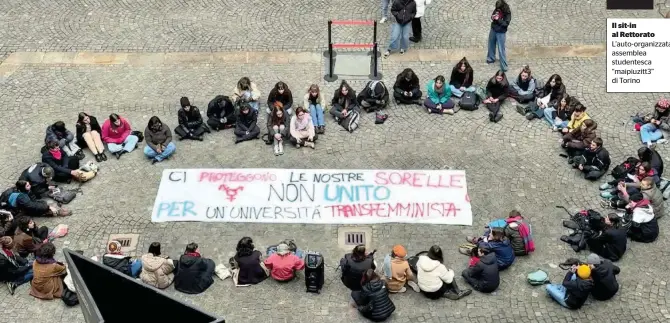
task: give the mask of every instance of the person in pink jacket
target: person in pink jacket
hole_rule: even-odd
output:
[[[139,138],[136,136],[131,134],[132,129],[130,123],[125,119],[121,117],[116,113],[112,113],[102,126],[102,139],[107,145],[109,151],[115,155],[118,160],[123,154],[128,153],[134,150],[139,142]]]
[[[280,282],[287,282],[292,280],[296,277],[295,274],[296,271],[304,269],[305,265],[304,261],[294,254],[290,252],[289,245],[282,243],[277,246],[277,251],[268,257],[264,262],[265,266],[270,272],[272,278]]]

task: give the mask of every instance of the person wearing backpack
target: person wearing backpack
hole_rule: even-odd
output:
[[[351,253],[345,254],[343,258],[340,259],[341,277],[341,281],[346,287],[352,291],[361,291],[361,283],[364,273],[369,269],[377,269],[374,260],[374,254],[367,254],[365,245],[357,245],[352,251]]]
[[[500,111],[502,104],[507,97],[509,90],[509,85],[504,70],[499,70],[488,82],[486,86],[486,98],[482,101],[490,112],[489,115],[489,120],[492,122],[498,122],[502,119],[503,115]]]
[[[615,296],[619,289],[619,285],[616,277],[620,272],[620,268],[612,263],[610,260],[602,259],[596,254],[590,254],[587,259],[587,263],[591,269],[592,278],[594,285],[591,294],[595,300],[605,301],[610,299]]]
[[[360,107],[367,112],[371,112],[378,111],[384,109],[388,105],[389,101],[389,92],[385,84],[381,81],[371,81],[366,84],[364,89],[358,94],[357,98],[357,102]]]
[[[563,284],[550,284],[546,286],[546,290],[549,296],[565,308],[576,310],[581,308],[586,301],[594,286],[593,280],[591,278],[591,268],[587,265],[584,264],[580,265],[573,265],[566,274],[562,283]]]
[[[406,68],[396,77],[396,81],[393,87],[394,92],[393,94],[396,104],[413,104],[422,105],[421,98],[423,94],[420,88],[420,82],[414,71],[410,68]]]
[[[45,201],[36,198],[34,194],[32,194],[31,189],[32,188],[29,182],[22,180],[16,182],[14,187],[7,190],[2,194],[3,200],[1,202],[6,203],[11,210],[15,210],[17,214],[33,217],[65,216],[69,216],[71,212],[64,208],[54,205],[50,205]],[[6,197],[7,201],[3,201]]]
[[[454,102],[451,98],[452,94],[449,86],[446,86],[445,76],[439,75],[436,78],[428,82],[427,87],[427,97],[424,103],[424,107],[427,109],[428,113],[447,114],[452,115],[457,111]]]
[[[477,244],[478,247],[488,249],[496,254],[497,261],[500,271],[504,270],[510,267],[514,263],[515,259],[515,253],[513,249],[509,240],[505,236],[504,232],[499,228],[495,228],[491,230],[488,241],[479,241]]]
[[[514,251],[515,256],[525,256],[535,251],[535,247],[530,228],[530,227],[518,210],[512,210],[509,214],[507,219],[505,219],[506,224],[503,230],[504,234],[509,240]]]
[[[476,256],[478,260],[474,265],[466,269],[462,272],[462,276],[466,281],[469,284],[473,287],[473,289],[483,293],[492,293],[499,287],[500,281],[499,270],[495,253],[488,249],[475,247],[474,251],[477,252]]]
[[[454,96],[460,98],[466,92],[474,92],[477,88],[473,86],[474,76],[474,72],[466,57],[463,57],[453,68],[452,70],[449,84],[451,93]]]

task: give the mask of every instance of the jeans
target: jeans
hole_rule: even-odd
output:
[[[133,135],[128,135],[125,139],[122,144],[110,143],[108,143],[108,148],[111,153],[115,153],[119,152],[123,150],[127,152],[132,152],[135,148],[139,141],[138,137]]]
[[[388,15],[389,9],[390,0],[381,0],[381,16],[388,19]]]
[[[171,141],[165,148],[162,153],[159,154],[148,145],[146,145],[144,149],[144,153],[148,158],[158,160],[156,161],[161,161],[167,158],[173,154],[175,152],[176,148],[175,144]]]
[[[562,306],[568,308],[569,308],[565,302],[566,298],[566,292],[567,292],[565,288],[562,284],[550,284],[546,286],[546,290],[549,296],[551,297]],[[572,280],[576,280],[576,276],[574,273],[571,279]]]
[[[310,114],[311,115],[314,126],[325,126],[324,114],[323,107],[319,104],[315,104],[317,105],[311,105],[309,106]]]
[[[139,277],[140,274],[142,269],[142,263],[140,259],[135,259],[131,264],[130,268],[132,277],[135,278]]]
[[[476,91],[476,87],[474,86],[467,87],[464,91],[462,91],[458,88],[457,88],[452,85],[450,85],[451,92],[453,96],[458,97],[460,98],[463,94],[464,92],[468,92],[468,91],[472,92]]]
[[[554,117],[553,119],[553,114],[556,110],[556,109],[552,107],[548,107],[544,109],[544,117],[545,121],[547,121],[551,127],[555,127],[558,129],[562,129],[567,127],[568,121],[564,121],[559,119],[557,121]]]
[[[506,33],[498,33],[491,29],[489,35],[488,41],[488,45],[487,62],[491,63],[495,61],[495,56],[496,44],[498,49],[498,54],[500,61],[500,70],[507,71],[508,69],[505,44],[506,40]]]
[[[652,143],[664,137],[662,131],[653,124],[649,123],[646,124],[642,125],[640,129],[640,136],[643,143],[644,144]]]
[[[24,284],[31,281],[33,278],[33,273],[32,264],[28,266],[31,268],[25,273],[23,277],[21,277],[15,281],[13,282],[18,286]]]
[[[409,23],[402,25],[397,23],[393,23],[391,31],[391,35],[388,50],[389,52],[394,51],[400,49],[407,50],[409,46],[409,40],[411,28],[411,24]]]

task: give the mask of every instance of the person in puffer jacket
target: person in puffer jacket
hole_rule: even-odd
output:
[[[197,243],[189,243],[186,247],[184,254],[180,257],[178,262],[174,280],[175,289],[181,292],[189,294],[198,294],[203,292],[209,288],[214,282],[213,278],[216,266],[213,260],[202,257]]]
[[[127,275],[134,278],[138,277],[142,269],[142,264],[141,260],[137,259],[134,260],[129,256],[124,255],[122,251],[122,247],[120,242],[116,241],[111,241],[108,245],[108,253],[102,256],[102,262],[103,264]]]
[[[509,222],[503,229],[504,234],[510,242],[512,248],[514,252],[515,256],[524,256],[528,254],[526,250],[526,246],[524,240],[519,231],[519,222]],[[518,211],[514,210],[509,213],[509,218],[513,218],[518,216],[521,217],[521,215]]]
[[[655,241],[659,234],[659,228],[657,220],[654,216],[654,212],[649,200],[644,199],[642,193],[635,193],[630,196],[631,203],[626,208],[627,217],[630,217],[631,225],[628,231],[628,236],[631,240],[645,243],[649,243]]]
[[[496,228],[491,231],[487,241],[481,241],[477,244],[479,248],[484,248],[492,250],[496,255],[498,265],[500,271],[504,270],[511,266],[514,262],[515,258],[515,253],[513,249],[509,240],[505,238],[504,232],[500,228]]]
[[[353,291],[360,291],[362,287],[361,285],[361,281],[365,272],[369,269],[377,269],[374,260],[374,255],[366,253],[366,249],[364,245],[357,245],[352,251],[352,253],[346,254],[340,261],[340,266],[342,274],[341,279],[342,283],[349,289]]]
[[[147,254],[146,254],[141,257],[142,265],[142,270],[139,277],[144,283],[160,289],[164,289],[171,285],[174,279],[174,274],[173,274],[175,267],[174,261],[168,257],[161,255],[161,244],[158,242],[153,242],[150,246]]]
[[[374,322],[382,322],[388,319],[396,309],[395,306],[389,297],[389,292],[384,281],[377,275],[373,269],[368,269],[364,274],[362,281],[362,288],[360,292],[352,292],[352,296],[357,293],[356,305],[358,310],[362,316]]]
[[[499,271],[495,254],[489,250],[485,249],[477,248],[477,256],[479,259],[475,265],[466,269],[462,273],[463,277],[474,289],[483,293],[492,293],[499,287],[500,281]]]
[[[446,268],[443,262],[443,253],[439,246],[435,245],[431,247],[426,255],[420,255],[417,264],[417,283],[422,294],[428,298],[435,300],[443,297],[452,300],[457,300],[469,295],[472,291],[468,289],[464,290],[460,290],[456,283],[454,271]]]

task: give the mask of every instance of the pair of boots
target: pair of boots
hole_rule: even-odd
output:
[[[503,117],[503,114],[499,112],[496,114],[492,113],[494,112],[489,112],[489,120],[496,123],[500,121]]]
[[[283,143],[284,142],[280,141],[274,143],[274,152],[275,156],[283,155],[284,154],[283,147]]]
[[[98,162],[106,161],[107,159],[106,155],[103,151],[103,153],[96,154],[95,156],[95,160]]]
[[[459,300],[471,294],[472,290],[471,289],[467,289],[461,290],[457,285],[455,279],[451,284],[450,283],[451,287],[443,296],[443,298],[446,298],[452,300]]]
[[[315,130],[316,133],[319,134],[325,134],[325,126],[317,126]]]
[[[567,228],[575,231],[569,235],[564,235],[560,237],[560,240],[571,245],[571,246],[575,252],[578,252],[586,249],[586,241],[584,233],[581,229],[579,225],[575,222],[571,220],[563,220],[563,226]]]

